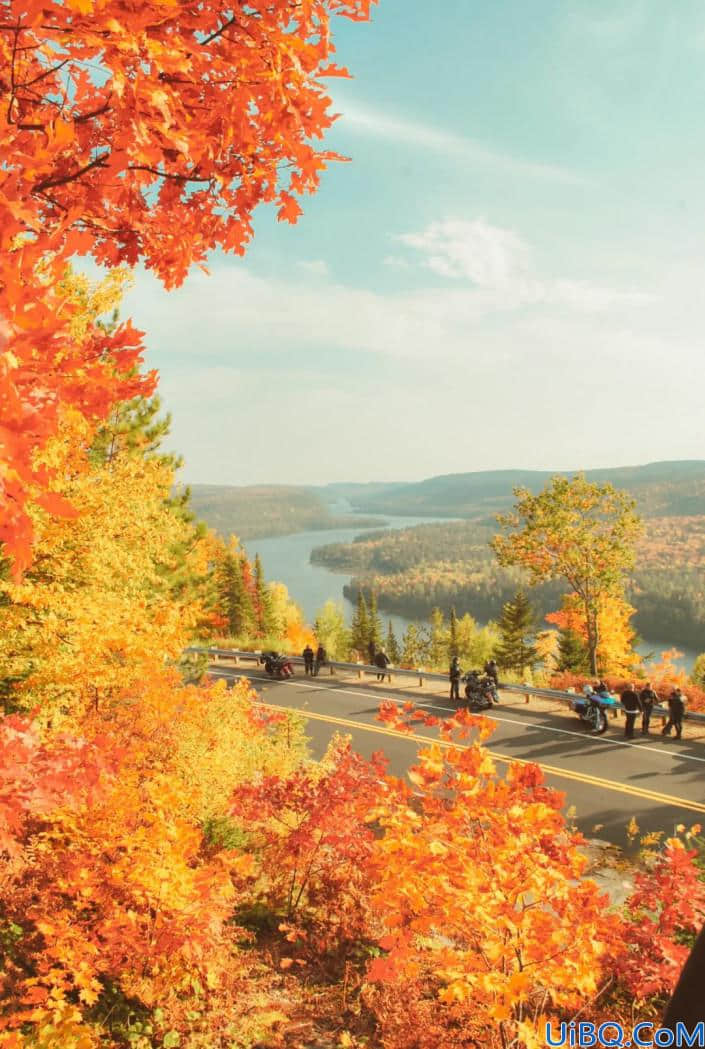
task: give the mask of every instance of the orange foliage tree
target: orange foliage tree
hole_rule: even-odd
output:
[[[417,795],[390,803],[378,817],[384,832],[374,844],[372,910],[382,927],[379,942],[384,954],[369,965],[367,1000],[377,1017],[385,1044],[398,1049],[434,1049],[439,1045],[460,1049],[472,1046],[544,1045],[545,1020],[586,1009],[598,989],[603,963],[608,959],[620,923],[606,912],[606,899],[592,882],[580,879],[587,863],[579,848],[583,838],[568,828],[561,812],[564,796],[544,785],[542,771],[535,765],[511,764],[504,777],[498,776],[494,759],[481,743],[492,731],[486,720],[460,713],[444,725],[443,732],[476,730],[475,738],[467,745],[433,744],[422,750],[410,776]],[[402,729],[436,720],[409,708],[403,715],[390,703],[381,717]]]
[[[640,665],[641,659],[633,647],[636,633],[630,622],[636,610],[618,593],[602,595],[597,604],[596,618],[598,639],[596,652],[597,666],[600,673],[627,674],[633,671]],[[561,609],[546,616],[546,620],[561,629],[573,631],[587,646],[588,638],[588,628],[583,604],[578,595],[572,593],[564,596]]]
[[[150,0],[128,10],[119,0],[6,0],[0,24],[0,53],[5,97],[0,118],[3,163],[0,186],[0,537],[19,572],[29,563],[33,529],[25,508],[29,499],[39,499],[55,513],[67,508],[47,493],[52,471],[35,466],[32,454],[56,432],[61,405],[72,405],[91,418],[104,417],[113,402],[151,391],[155,376],[134,377],[141,350],[140,336],[125,324],[110,336],[98,331],[88,340],[75,340],[71,331],[72,306],[61,285],[66,260],[76,253],[90,253],[102,264],[146,262],[169,287],[182,281],[191,263],[204,264],[208,251],[216,246],[242,254],[252,234],[252,212],[263,201],[277,204],[279,219],[294,222],[301,210],[296,197],[315,190],[322,170],[335,155],[313,145],[333,121],[322,79],[346,73],[332,62],[331,15],[366,19],[372,0],[311,0],[293,7],[287,0],[255,1],[231,11],[210,0],[193,7]]]

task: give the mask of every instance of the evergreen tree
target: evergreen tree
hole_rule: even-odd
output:
[[[382,624],[378,613],[377,598],[375,591],[371,591],[370,596],[367,620],[368,627],[366,651],[373,644],[376,650],[380,648],[382,636]]]
[[[452,607],[450,613],[448,650],[449,660],[459,656],[458,631],[458,622],[455,607]]]
[[[160,458],[177,470],[182,464],[181,457],[159,451],[164,440],[170,433],[172,419],[170,412],[160,417],[162,406],[160,398],[156,395],[150,398],[140,397],[115,404],[107,418],[97,430],[90,451],[90,459],[96,463],[111,463],[118,454],[137,454],[146,459]]]
[[[264,637],[271,636],[274,632],[271,595],[265,581],[260,556],[256,554],[254,562],[255,609],[258,633]]]
[[[500,633],[500,639],[494,653],[500,668],[514,670],[521,674],[527,668],[532,668],[538,658],[538,651],[534,644],[536,636],[535,613],[524,591],[519,591],[514,598],[503,606],[498,625]]]
[[[362,657],[366,660],[368,647],[369,633],[368,612],[363,592],[359,589],[357,597],[356,609],[353,615],[351,626],[351,648],[356,651]]]
[[[236,541],[232,537],[228,546],[223,545],[215,570],[215,608],[226,621],[226,627],[229,637],[248,638],[254,635],[257,625],[256,615],[251,596],[245,583],[244,569],[249,567],[243,554],[238,550]]]
[[[405,632],[402,641],[402,651],[401,660],[404,665],[412,668],[416,668],[422,660],[422,642],[420,636],[419,629],[415,624],[410,623]]]
[[[557,670],[564,672],[587,672],[589,664],[588,652],[585,644],[578,634],[568,628],[562,628],[558,632]]]
[[[400,647],[394,632],[391,619],[388,624],[388,629],[385,644],[385,651],[392,664],[398,666],[401,658],[401,652]]]

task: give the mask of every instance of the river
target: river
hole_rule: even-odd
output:
[[[307,620],[312,623],[326,600],[333,600],[343,604],[349,622],[353,611],[352,603],[343,597],[343,587],[352,577],[346,573],[338,573],[310,562],[311,551],[316,547],[331,543],[349,543],[358,535],[382,529],[353,527],[306,532],[285,536],[249,540],[244,545],[250,558],[259,553],[266,579],[280,581],[286,585],[292,598],[300,605]],[[440,517],[390,517],[386,514],[386,529],[402,529],[413,525],[447,521],[452,519]],[[398,615],[391,615],[382,611],[380,614],[385,634],[390,619],[396,635],[400,640],[411,620]],[[674,647],[673,643],[646,638],[637,647],[642,655],[657,654]],[[676,662],[690,672],[697,654],[694,650],[678,647],[684,656]],[[341,504],[330,507],[333,513],[348,513],[349,506]]]

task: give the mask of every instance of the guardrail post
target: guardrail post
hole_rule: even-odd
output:
[[[334,668],[330,663],[329,666],[329,676],[334,676]]]
[[[233,653],[232,657],[234,662],[234,665],[237,666],[239,665],[239,657],[237,653]]]
[[[361,668],[362,664],[358,661],[358,668],[357,675],[358,679],[362,679],[363,677],[363,672]]]
[[[423,687],[423,679],[422,672],[418,667],[417,671],[419,674],[419,688]]]

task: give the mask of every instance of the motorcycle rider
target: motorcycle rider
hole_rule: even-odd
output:
[[[314,676],[318,676],[320,667],[327,662],[327,654],[323,645],[319,643],[315,656],[315,666],[313,672]]]
[[[625,711],[625,738],[630,739],[634,737],[634,727],[637,715],[642,710],[639,695],[636,691],[634,684],[630,683],[627,687],[621,694],[620,699],[621,704]]]
[[[498,667],[495,659],[491,657],[485,664],[483,669],[486,676],[492,679],[495,689],[499,688],[498,673]]]
[[[594,715],[594,723],[593,734],[599,734],[599,718],[596,713],[601,709],[598,699],[598,693],[591,685],[587,684],[583,686],[583,692],[586,704],[586,711],[591,709]]]
[[[682,734],[682,721],[685,710],[685,698],[682,693],[680,688],[676,687],[671,693],[668,699],[669,715],[668,721],[662,730],[662,735],[670,737],[671,726],[676,729],[676,739],[680,739]]]
[[[457,655],[452,658],[449,670],[450,690],[450,701],[454,700],[459,702],[460,698],[459,686],[462,673],[458,657]]]
[[[652,689],[650,681],[647,681],[640,693],[640,697],[642,713],[642,720],[641,731],[643,735],[649,734],[649,727],[651,715],[654,705],[658,705],[659,698],[656,692]]]

